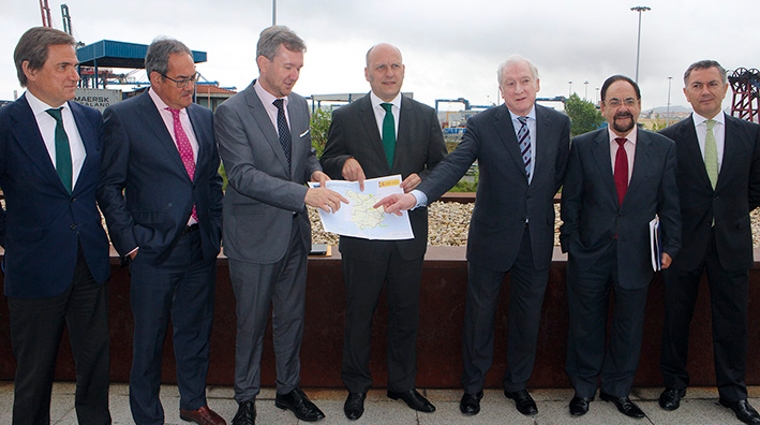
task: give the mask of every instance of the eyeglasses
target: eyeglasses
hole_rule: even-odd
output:
[[[614,98],[613,99],[603,102],[612,108],[616,108],[624,104],[627,107],[632,107],[636,105],[638,101],[636,100],[638,99],[628,98],[626,99],[621,101],[621,100]]]
[[[165,74],[161,74],[163,77],[175,83],[178,89],[179,88],[183,88],[187,86],[188,84],[193,83],[193,84],[197,81],[199,77],[199,73],[196,72],[195,74],[188,78],[175,79],[170,77]]]

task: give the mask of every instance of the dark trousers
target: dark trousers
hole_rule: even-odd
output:
[[[347,303],[341,376],[344,384],[350,393],[366,393],[373,383],[369,368],[372,318],[379,300],[380,293],[385,285],[388,305],[388,326],[387,349],[388,371],[388,390],[398,392],[414,389],[416,377],[416,344],[418,327],[419,293],[424,256],[409,261],[402,258],[394,242],[378,241],[368,241],[374,244],[377,254],[373,261],[365,261],[343,252],[343,270]]]
[[[306,290],[307,255],[300,232],[297,218],[294,218],[291,229],[289,247],[284,257],[274,264],[261,264],[229,259],[230,278],[236,301],[237,326],[235,358],[234,397],[238,403],[254,400],[260,390],[260,365],[263,348],[263,341],[271,306],[272,314],[273,343],[276,363],[276,385],[278,393],[287,394],[300,384],[300,352],[304,323],[305,294]]]
[[[544,296],[547,285],[549,269],[535,269],[531,245],[530,232],[525,228],[519,251],[515,261],[509,271],[511,280],[510,287],[507,364],[503,382],[504,388],[511,392],[525,389],[534,366],[538,333]],[[468,264],[468,281],[463,336],[463,356],[464,368],[462,378],[462,386],[466,393],[473,394],[483,389],[486,374],[492,365],[494,344],[494,321],[500,292],[506,272],[489,269]]]
[[[685,270],[674,268],[665,271],[666,298],[665,320],[660,365],[666,387],[685,389],[689,384],[689,375],[686,368],[688,351],[690,326],[694,311],[702,274],[706,271],[711,303],[714,361],[718,390],[721,398],[730,401],[747,399],[747,391],[745,381],[748,329],[747,320],[749,270],[740,270],[731,272],[722,268],[716,251],[715,236],[713,231],[704,261],[695,270]]]
[[[619,286],[618,273],[625,273],[625,264],[618,265],[616,243],[612,243],[607,251],[591,269],[577,270],[571,256],[568,262],[567,277],[567,290],[569,315],[568,348],[566,363],[566,371],[577,395],[581,397],[595,397],[597,382],[601,378],[601,391],[617,397],[628,396],[639,364],[648,281],[641,288],[627,289]],[[607,318],[611,291],[614,298],[614,308],[609,341],[605,348]]]
[[[62,294],[51,298],[33,299],[8,298],[12,346],[17,365],[14,387],[13,424],[46,425],[50,423],[50,404],[55,365],[64,326],[68,329],[69,337],[76,368],[76,385],[75,406],[78,423],[83,424],[111,424],[108,402],[109,381],[108,285],[95,282],[88,268],[83,253],[80,248],[72,284]]]
[[[170,318],[172,323],[174,348],[181,408],[194,410],[206,405],[205,386],[209,360],[209,340],[211,331],[215,289],[216,262],[204,260],[202,256],[199,231],[194,231],[183,235],[166,261],[159,265],[150,264],[139,252],[130,265],[131,277],[130,298],[134,321],[133,361],[130,377],[130,404],[134,421],[139,425],[164,424],[164,411],[159,399],[163,345]]]

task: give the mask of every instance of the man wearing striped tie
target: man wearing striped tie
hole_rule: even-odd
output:
[[[460,411],[467,416],[478,413],[488,370],[493,362],[494,322],[501,286],[508,271],[510,275],[510,291],[507,367],[503,380],[504,396],[515,401],[518,411],[526,415],[535,415],[538,411],[536,404],[526,389],[534,364],[542,305],[552,257],[554,236],[554,216],[553,197],[563,182],[569,153],[570,122],[567,116],[534,103],[540,84],[537,68],[526,59],[514,54],[499,66],[497,73],[498,82],[505,104],[490,109],[470,118],[463,138],[456,150],[449,154],[417,188],[409,194],[388,197],[379,202],[390,212],[426,205],[441,196],[461,178],[476,159],[480,173],[476,204],[471,222],[467,249],[468,281],[463,340],[464,369],[462,379],[464,394],[460,403]]]

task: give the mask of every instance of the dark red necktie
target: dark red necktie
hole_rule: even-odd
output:
[[[622,205],[628,186],[628,160],[624,145],[627,139],[625,138],[615,138],[615,140],[618,144],[618,148],[616,153],[615,162],[614,177],[619,203],[621,205]]]

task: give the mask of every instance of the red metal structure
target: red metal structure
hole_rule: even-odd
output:
[[[749,70],[743,67],[734,70],[728,78],[733,90],[733,97],[731,115],[743,119],[756,123],[760,123],[760,118],[758,114],[760,113],[760,71],[754,68]]]
[[[48,5],[48,0],[39,0],[41,12],[42,20],[42,26],[52,28],[52,25],[50,9]]]

